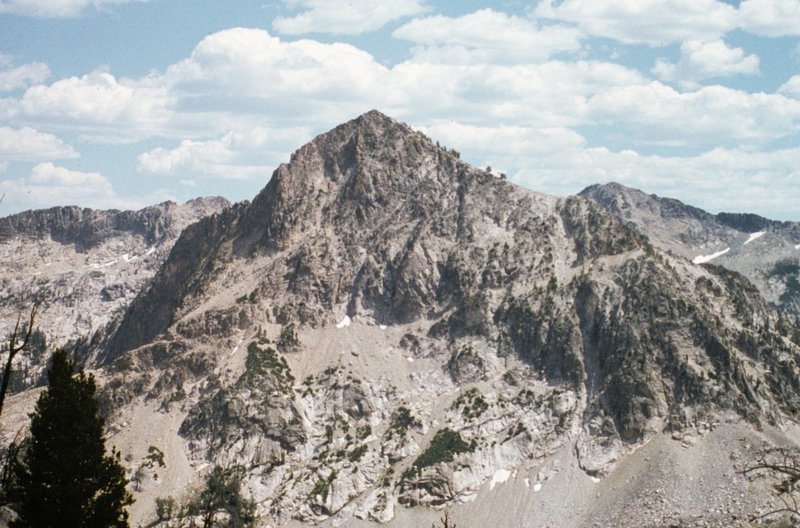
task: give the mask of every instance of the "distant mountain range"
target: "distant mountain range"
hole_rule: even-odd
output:
[[[657,247],[699,263],[709,262],[741,273],[756,286],[767,301],[775,305],[783,314],[796,321],[800,315],[800,222],[783,222],[771,220],[752,214],[721,213],[714,215],[670,198],[664,198],[612,183],[603,185],[593,185],[583,190],[579,195],[594,200],[623,220],[631,223]]]
[[[212,463],[243,468],[246,495],[256,501],[262,525],[366,526],[380,522],[400,527],[429,526],[440,514],[432,508],[449,507],[459,527],[488,526],[747,526],[747,515],[770,507],[769,489],[745,482],[734,466],[769,445],[798,443],[800,336],[794,320],[798,313],[799,224],[774,222],[752,215],[709,214],[678,202],[612,184],[589,187],[578,196],[559,198],[527,190],[467,163],[411,128],[373,110],[312,140],[278,168],[254,201],[231,205],[220,199],[201,199],[182,206],[164,204],[135,213],[101,212],[64,208],[26,213],[0,220],[0,253],[15,266],[2,269],[2,316],[6,323],[41,291],[46,299],[39,325],[56,344],[81,338],[84,357],[101,381],[111,443],[121,449],[136,487],[133,522],[164,527],[174,525],[154,518],[157,497],[185,497]],[[22,424],[34,398],[23,392],[11,399],[6,424]],[[165,468],[146,464],[150,446],[164,453]]]
[[[203,217],[226,208],[230,203],[222,198],[202,198],[180,205],[168,202],[136,211],[98,211],[73,207],[59,207],[43,210],[25,212],[0,219],[0,296],[0,320],[4,328],[11,328],[19,313],[28,311],[36,300],[44,301],[45,308],[40,311],[37,325],[44,330],[52,347],[96,338],[115,317],[119,317],[130,302],[143,288],[158,270],[183,229]],[[33,369],[31,383],[40,371]]]

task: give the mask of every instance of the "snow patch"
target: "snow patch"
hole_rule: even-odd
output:
[[[336,328],[339,329],[344,328],[350,326],[351,322],[351,320],[349,316],[345,315],[345,316],[340,322],[336,324]]]
[[[742,245],[746,245],[762,236],[767,232],[765,231],[761,231],[750,234],[748,238]]]
[[[241,344],[242,343],[244,338],[242,337],[240,337],[237,343],[229,355],[229,356],[233,356],[239,349]]]
[[[407,359],[409,363],[413,363],[414,362],[414,358],[409,356],[408,358],[407,356]]]
[[[794,246],[796,248],[794,249],[800,250],[800,244],[798,244]]]
[[[712,260],[729,252],[731,247],[725,249],[710,255],[701,255],[696,257],[691,261],[695,264],[699,264],[706,263]]]
[[[379,327],[381,330],[385,330],[387,327],[388,326],[381,324],[383,325],[379,325]]]
[[[530,488],[530,479],[526,477],[524,480],[524,482],[526,486],[526,488]]]
[[[597,483],[601,482],[601,479],[593,476],[594,477],[591,477],[592,482]]]
[[[511,471],[502,469],[495,472],[492,479],[490,483],[490,490],[493,490],[496,485],[500,483],[505,483],[509,479],[511,475]]]
[[[156,249],[155,246],[151,246],[143,256],[146,257],[153,254],[154,253]]]
[[[538,492],[541,490],[542,486],[542,484],[538,482],[534,485],[533,490],[534,492]]]

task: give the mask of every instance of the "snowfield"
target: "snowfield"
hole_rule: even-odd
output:
[[[718,252],[708,255],[701,255],[696,257],[691,261],[695,264],[699,264],[706,263],[729,252],[731,247],[729,247]]]
[[[742,245],[746,245],[759,238],[763,236],[766,232],[767,231],[761,231],[750,234],[748,238]]]

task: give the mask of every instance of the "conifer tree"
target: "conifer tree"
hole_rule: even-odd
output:
[[[11,528],[128,528],[128,514],[125,507],[134,501],[125,488],[127,481],[116,450],[106,455],[103,435],[104,421],[100,416],[94,377],[81,371],[75,373],[75,363],[69,360],[65,351],[59,350],[53,354],[52,365],[48,373],[48,387],[42,393],[31,416],[31,438],[22,461],[16,467],[16,485],[15,496],[19,518],[11,524]]]
[[[194,515],[201,515],[203,523],[202,528],[246,528],[253,525],[255,521],[255,505],[252,501],[244,499],[241,494],[241,477],[237,468],[227,469],[216,465],[207,477],[204,489],[189,503],[189,514]],[[223,521],[217,520],[218,514],[222,514]]]

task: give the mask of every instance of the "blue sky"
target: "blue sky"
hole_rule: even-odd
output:
[[[0,216],[31,208],[73,204],[99,208],[136,208],[169,199],[181,201],[200,195],[223,195],[232,200],[251,199],[267,182],[273,169],[313,136],[375,107],[461,152],[463,159],[478,166],[492,165],[526,188],[561,195],[572,194],[593,183],[614,181],[691,203],[711,211],[748,211],[779,219],[800,219],[800,0],[543,0],[537,1],[297,0],[202,2],[183,0],[0,0],[0,197]]]

